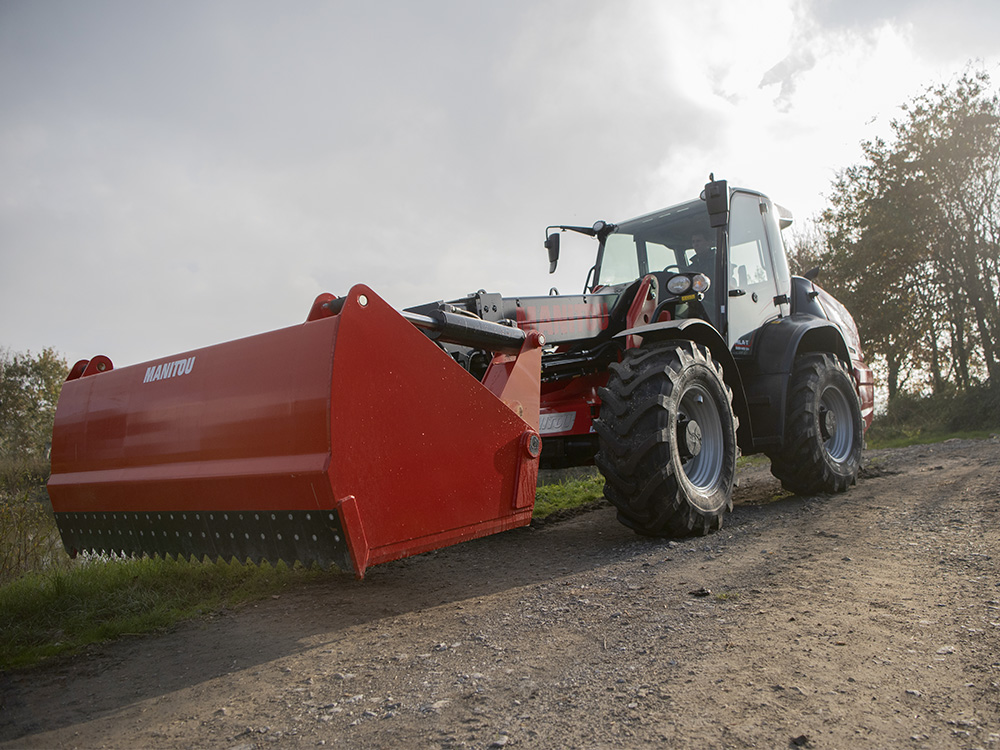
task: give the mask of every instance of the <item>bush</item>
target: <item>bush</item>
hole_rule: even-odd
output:
[[[902,394],[893,399],[888,405],[886,413],[877,417],[867,435],[869,442],[886,447],[932,439],[950,433],[966,434],[987,433],[1000,430],[1000,385],[988,382],[976,385],[963,392],[922,396]]]
[[[977,384],[945,403],[946,410],[942,417],[946,418],[948,428],[952,430],[988,430],[1000,427],[1000,385],[988,382],[984,384]]]
[[[43,570],[53,565],[66,565],[70,561],[63,548],[45,488],[49,472],[48,462],[41,459],[8,459],[0,459],[0,584],[10,581],[26,573]]]
[[[12,352],[0,348],[0,456],[26,458],[47,459],[56,404],[68,369],[66,361],[50,347],[36,356],[29,352]]]
[[[27,489],[31,490],[33,496],[46,496],[44,486],[49,477],[50,467],[48,459],[40,457],[14,457],[0,455],[0,492],[16,493]]]

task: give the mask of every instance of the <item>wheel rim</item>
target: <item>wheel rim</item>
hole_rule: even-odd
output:
[[[724,442],[720,410],[708,390],[699,384],[692,384],[683,394],[678,410],[677,441],[685,475],[690,483],[700,491],[710,490],[719,483],[724,459]]]
[[[820,400],[819,419],[820,433],[824,442],[824,448],[831,459],[841,464],[848,459],[852,452],[854,440],[852,414],[849,403],[844,395],[838,388],[832,386],[824,389]]]

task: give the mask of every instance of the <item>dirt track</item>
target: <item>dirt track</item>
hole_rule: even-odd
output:
[[[607,507],[539,528],[520,530],[373,569],[362,584],[341,575],[221,617],[185,625],[168,634],[119,641],[55,666],[0,676],[0,747],[225,748],[290,747],[567,748],[663,746],[693,748],[1000,748],[1000,442],[966,441],[866,454],[863,480],[846,495],[806,498],[784,495],[763,467],[744,474],[735,512],[718,535],[676,542],[643,539],[620,527]]]

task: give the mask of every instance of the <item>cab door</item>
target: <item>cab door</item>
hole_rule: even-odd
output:
[[[781,304],[764,219],[768,208],[766,199],[756,194],[734,191],[731,198],[730,211],[728,269],[728,315],[727,342],[734,354],[749,354],[751,333],[782,314]]]

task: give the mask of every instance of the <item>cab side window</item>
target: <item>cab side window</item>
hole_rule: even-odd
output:
[[[647,241],[646,244],[646,250],[648,261],[648,266],[651,271],[658,271],[677,263],[675,252],[663,244]]]
[[[761,284],[771,284],[773,277],[765,231],[757,196],[735,193],[731,202],[730,241],[730,288],[748,291]]]
[[[727,340],[731,348],[739,346],[740,353],[748,352],[750,344],[746,337],[771,320],[779,316],[781,310],[776,305],[776,290],[773,267],[767,240],[760,196],[736,191],[732,196],[730,208],[730,243],[728,265],[730,274],[728,300]]]

